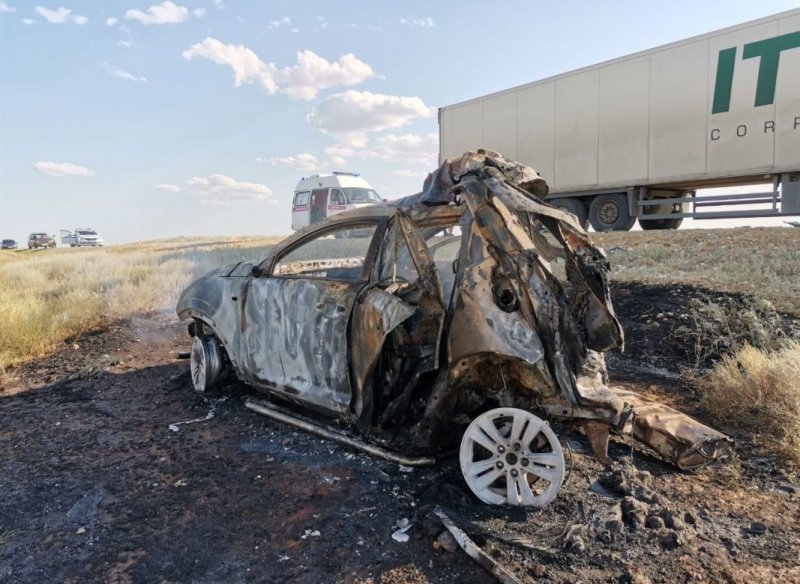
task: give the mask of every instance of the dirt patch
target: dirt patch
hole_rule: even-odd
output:
[[[563,426],[555,428],[571,459],[571,473],[556,502],[541,511],[499,508],[481,505],[466,488],[453,458],[434,468],[407,470],[272,422],[243,408],[251,391],[235,383],[204,397],[191,391],[185,361],[175,361],[173,353],[188,346],[184,325],[155,314],[117,323],[104,332],[84,338],[53,355],[16,370],[0,396],[0,580],[6,582],[57,581],[164,582],[492,582],[492,577],[458,550],[450,552],[435,544],[441,527],[429,518],[432,506],[441,506],[471,537],[523,581],[586,582],[629,581],[641,573],[655,582],[694,581],[762,582],[798,579],[798,478],[771,459],[758,457],[744,435],[739,437],[737,462],[685,474],[622,441],[612,441],[610,453],[620,466],[608,471],[593,459],[584,437]],[[680,381],[664,377],[626,374],[629,352],[611,367],[611,376],[630,388],[693,406]],[[653,307],[623,298],[619,304],[623,320],[651,325],[630,306]],[[654,344],[664,368],[689,361]],[[401,544],[390,537],[404,518],[410,522],[409,541]],[[212,410],[214,417],[170,430],[173,423],[206,418]]]
[[[727,293],[686,285],[655,285],[636,282],[614,282],[612,286],[612,295],[615,309],[625,332],[625,359],[656,367],[667,367],[675,371],[685,368],[707,367],[721,360],[722,356],[731,353],[747,344],[760,348],[775,348],[783,339],[800,338],[800,318],[793,315],[779,313],[767,302],[754,296]],[[612,355],[621,354],[615,350]]]

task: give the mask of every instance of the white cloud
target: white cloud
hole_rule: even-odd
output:
[[[183,22],[190,18],[189,9],[167,0],[163,3],[151,6],[145,11],[137,9],[129,9],[125,14],[125,18],[129,20],[135,20],[145,25],[156,25],[175,24]]]
[[[434,20],[430,17],[425,17],[423,18],[415,18],[409,19],[401,18],[400,20],[401,24],[412,27],[431,28],[435,26]]]
[[[347,86],[357,84],[375,75],[371,67],[351,53],[340,56],[336,62],[330,62],[307,49],[297,53],[297,65],[280,70],[280,81],[287,87],[282,91],[292,98],[309,100],[315,98],[320,90],[340,85]]]
[[[82,25],[89,21],[85,16],[79,15],[73,15],[71,10],[63,7],[53,10],[41,6],[37,6],[34,11],[41,16],[51,24],[60,24],[72,22],[78,25]]]
[[[21,21],[21,22],[26,25],[31,25],[35,24],[35,21],[31,19],[27,18],[26,18]]]
[[[250,49],[242,45],[230,45],[213,38],[207,38],[182,53],[185,59],[190,60],[195,57],[205,58],[219,64],[228,65],[234,72],[235,87],[245,84],[258,83],[271,95],[280,91],[293,98],[309,100],[314,98],[320,90],[340,85],[353,85],[375,75],[371,67],[352,54],[343,55],[335,62],[330,62],[311,51],[302,51],[297,53],[297,65],[280,69],[273,63],[265,63]]]
[[[121,40],[116,43],[118,47],[126,48],[130,48],[135,44],[131,41],[123,40]]]
[[[278,165],[288,166],[297,170],[318,170],[321,166],[319,160],[313,155],[309,153],[302,153],[295,156],[277,157],[269,159],[269,161],[273,166]]]
[[[119,68],[109,68],[108,72],[110,75],[124,79],[136,82],[145,82],[148,80],[144,77],[138,77],[134,75],[129,72]]]
[[[325,148],[326,154],[333,157],[344,158],[353,156],[356,152],[355,148],[345,144],[334,144]]]
[[[11,13],[16,11],[17,10],[13,7],[8,5],[4,2],[0,2],[0,13]]]
[[[225,7],[223,0],[213,0],[213,2],[214,6],[218,9],[224,9]]]
[[[257,82],[271,95],[279,91],[275,78],[278,70],[273,63],[266,64],[250,49],[242,45],[229,45],[213,38],[206,38],[202,42],[194,44],[187,50],[182,53],[183,57],[188,60],[197,57],[208,59],[216,63],[229,66],[233,69],[236,87]]]
[[[349,90],[329,97],[311,110],[307,117],[309,123],[324,133],[336,136],[339,141],[349,146],[361,148],[365,145],[367,132],[375,132],[402,127],[416,119],[434,116],[435,110],[425,105],[419,97],[394,96]]]
[[[391,171],[393,175],[406,178],[423,178],[427,176],[427,174],[422,172],[413,171],[408,169],[398,169],[400,170]]]
[[[437,133],[419,134],[410,133],[400,135],[390,134],[377,138],[369,147],[360,154],[365,158],[374,158],[394,162],[403,162],[411,164],[419,164],[433,169],[436,165],[438,153],[439,139]]]
[[[277,20],[269,21],[268,28],[292,27],[292,20],[288,17],[284,17]]]
[[[94,175],[94,171],[89,170],[88,168],[70,163],[60,163],[40,161],[35,163],[34,166],[39,172],[53,176],[90,176]]]
[[[200,177],[194,177],[187,181],[186,186],[184,190],[204,204],[227,204],[241,202],[260,202],[268,200],[272,192],[270,188],[263,184],[240,182],[223,174],[215,174],[206,178]]]
[[[203,8],[196,8],[192,10],[192,14],[197,18],[202,18],[205,14],[207,9]]]
[[[155,188],[161,191],[166,192],[176,193],[181,191],[181,187],[177,185],[173,184],[162,183],[155,185]]]
[[[325,148],[325,152],[333,159],[343,160],[353,158],[382,160],[397,165],[402,164],[419,165],[427,169],[432,169],[436,166],[438,153],[438,134],[434,133],[422,134],[410,133],[406,134],[386,134],[368,142],[364,134],[357,134],[362,139],[361,143],[336,143]],[[394,172],[399,176],[417,177],[426,175],[418,170],[404,170]]]
[[[113,26],[119,22],[120,21],[116,18],[114,17],[110,17],[106,19],[106,26],[110,26],[109,27]]]

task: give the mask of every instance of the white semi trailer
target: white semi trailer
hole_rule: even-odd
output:
[[[598,231],[629,230],[638,219],[643,229],[675,229],[685,216],[698,219],[800,215],[800,9],[799,8],[439,109],[440,161],[482,148],[496,151],[536,168],[551,186],[548,202],[573,212],[585,225],[589,223]],[[751,184],[753,192],[724,195],[696,195],[696,189]],[[771,182],[771,188],[755,186]]]

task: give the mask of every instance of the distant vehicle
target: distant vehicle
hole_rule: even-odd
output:
[[[676,229],[684,218],[697,219],[800,216],[800,8],[781,13],[441,108],[439,112],[440,162],[480,148],[496,151],[535,167],[551,186],[546,202],[573,213],[583,225],[590,224],[597,231],[629,230],[637,220],[643,230]],[[700,189],[751,185],[752,190],[735,194],[703,194]]]
[[[54,237],[46,233],[30,233],[28,240],[28,249],[49,248],[56,248],[56,241]]]
[[[374,204],[382,204],[383,200],[368,182],[356,173],[334,172],[329,175],[315,175],[301,179],[295,190],[292,208],[292,229],[297,230],[319,222],[324,219],[344,211],[358,208]]]
[[[61,230],[61,239],[62,245],[68,245],[71,247],[88,247],[103,246],[104,242],[102,237],[94,228],[76,228],[74,232],[67,230]]]
[[[16,241],[12,239],[3,239],[1,244],[0,245],[0,249],[17,249],[18,246]]]

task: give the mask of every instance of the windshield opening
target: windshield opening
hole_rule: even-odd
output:
[[[345,193],[350,204],[371,203],[376,203],[381,202],[381,198],[375,190],[366,188],[351,187],[347,187],[342,189]]]
[[[96,235],[96,232],[93,230],[79,230],[77,233],[80,235]]]

